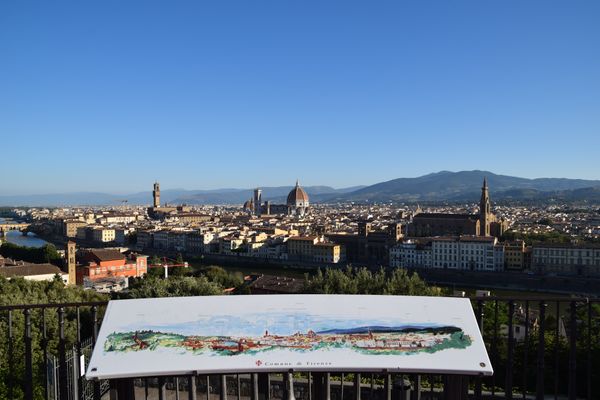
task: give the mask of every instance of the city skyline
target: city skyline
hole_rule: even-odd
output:
[[[212,189],[228,187],[284,186],[298,177],[305,186],[326,184],[347,187],[427,174],[433,171],[482,169],[513,176],[600,179],[598,172],[589,167],[600,144],[600,53],[599,3],[559,4],[539,1],[529,2],[476,3],[468,1],[431,7],[419,4],[272,4],[262,7],[241,3],[232,5],[183,3],[168,5],[152,3],[42,4],[4,3],[0,5],[0,88],[0,135],[3,151],[0,195],[61,193],[73,190],[128,193],[146,190],[148,182],[161,181],[167,188]]]

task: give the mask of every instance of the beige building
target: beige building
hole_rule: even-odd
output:
[[[338,263],[341,259],[341,246],[338,244],[322,242],[318,236],[309,236],[307,237],[292,237],[287,240],[288,259],[292,260],[329,263]]]
[[[600,276],[600,246],[592,244],[581,245],[565,243],[566,244],[552,243],[545,244],[537,244],[533,246],[532,255],[532,269],[540,273],[551,273],[561,275]]]
[[[116,233],[114,229],[106,228],[95,228],[93,231],[93,240],[97,242],[106,243],[114,241],[116,236]]]
[[[318,243],[313,246],[313,260],[317,262],[332,263],[338,263],[341,258],[341,246],[337,244],[331,243]]]
[[[77,229],[81,227],[85,227],[87,225],[86,222],[79,220],[64,220],[63,223],[63,234],[64,236],[69,238],[73,238],[77,236]]]
[[[173,216],[177,218],[179,222],[186,223],[198,223],[207,222],[212,220],[212,217],[209,215],[200,214],[192,213],[181,213]]]
[[[517,240],[517,241],[505,243],[504,247],[505,259],[505,268],[508,270],[523,270],[525,267],[525,259],[526,249],[525,242],[521,240]]]

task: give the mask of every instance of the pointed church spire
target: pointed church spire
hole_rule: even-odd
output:
[[[487,177],[484,176],[483,187],[483,188],[487,188],[488,187],[487,182]]]
[[[297,179],[296,182],[296,187],[299,187],[299,179]]]

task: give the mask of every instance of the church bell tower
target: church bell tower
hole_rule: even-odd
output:
[[[484,178],[481,196],[480,203],[480,236],[490,236],[490,229],[491,217],[490,219],[491,211],[491,207],[489,195],[489,191],[486,178]]]

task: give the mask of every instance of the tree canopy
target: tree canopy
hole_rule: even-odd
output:
[[[0,255],[6,258],[11,258],[15,260],[24,261],[34,263],[51,263],[58,266],[62,266],[62,258],[53,244],[47,244],[39,248],[33,247],[20,246],[12,243],[7,242],[0,245]]]
[[[345,269],[326,269],[324,273],[321,269],[313,277],[305,276],[304,293],[321,294],[374,294],[397,295],[415,295],[438,296],[442,294],[441,288],[429,286],[415,273],[410,274],[404,269],[395,269],[391,272],[386,272],[383,268],[376,272],[372,272],[366,268],[356,268],[348,267]]]

